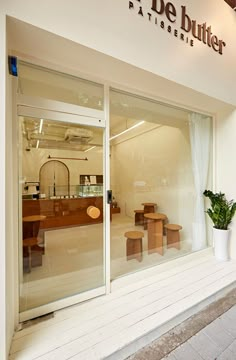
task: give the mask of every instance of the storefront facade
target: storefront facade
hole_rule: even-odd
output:
[[[8,74],[7,55],[14,55],[25,61],[79,77],[92,79],[100,83],[109,82],[109,86],[143,96],[153,98],[163,103],[207,115],[214,118],[213,167],[213,185],[216,190],[224,191],[230,198],[235,198],[234,184],[235,173],[229,160],[234,148],[234,132],[235,112],[234,83],[236,75],[234,71],[234,60],[236,52],[234,37],[235,14],[223,1],[216,9],[213,1],[196,5],[192,0],[186,4],[160,1],[129,1],[123,0],[118,2],[103,1],[96,5],[92,2],[81,2],[69,8],[63,4],[52,6],[54,13],[53,17],[46,4],[41,4],[39,9],[29,8],[26,2],[21,4],[10,2],[2,5],[1,18],[1,72],[2,81],[1,114],[2,125],[1,140],[1,173],[6,175],[1,177],[1,238],[6,240],[1,242],[2,265],[1,278],[1,314],[6,327],[2,326],[1,347],[7,354],[13,331],[18,321],[18,309],[16,305],[18,294],[18,269],[14,238],[18,235],[13,222],[17,215],[14,205],[17,186],[14,182],[14,152],[12,144],[17,143],[17,139],[12,139],[12,120],[15,110],[13,105],[15,100],[12,98],[14,79]],[[234,258],[235,246],[231,240],[231,257]],[[227,17],[227,28],[220,20]],[[235,232],[233,223],[232,228],[232,240]]]

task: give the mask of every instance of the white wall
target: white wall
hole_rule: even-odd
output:
[[[95,79],[99,82],[107,81],[115,87],[123,87],[128,89],[128,91],[139,92],[148,97],[158,98],[160,101],[174,104],[174,105],[186,107],[199,112],[210,113],[215,113],[228,105],[223,102],[215,99],[183,86],[147,71],[138,68],[76,43],[55,35],[12,18],[8,18],[8,38],[9,42],[8,53],[15,55],[24,60],[67,73],[84,78],[90,78]]]
[[[112,174],[112,179],[111,186],[122,212],[134,219],[134,209],[143,209],[142,202],[153,202],[158,204],[158,212],[166,214],[170,223],[174,223],[183,226],[182,239],[191,242],[191,226],[193,219],[195,192],[193,180],[191,156],[191,149],[189,137],[189,128],[187,123],[183,128],[175,128],[167,126],[161,126],[120,143],[112,148],[112,156],[111,160]]]
[[[99,152],[91,151],[86,153],[82,152],[63,150],[49,149],[51,150],[43,149],[31,149],[31,151],[26,151],[24,146],[23,148],[22,167],[22,176],[28,181],[39,181],[39,175],[40,169],[42,165],[49,161],[48,157],[49,153],[51,157],[78,158],[83,158],[87,157],[89,161],[81,161],[65,159],[60,160],[68,167],[70,176],[70,185],[78,185],[80,182],[80,175],[88,174],[93,175],[102,175],[103,171],[103,153]]]
[[[233,199],[236,201],[236,175],[235,158],[236,150],[235,145],[236,123],[236,110],[228,112],[222,112],[218,114],[216,124],[216,156],[217,160],[216,165],[216,187],[218,191],[225,193],[228,200]],[[236,215],[230,227],[232,229],[231,234],[231,241],[230,250],[231,258],[236,259]]]
[[[223,1],[210,0],[206,1],[189,0],[182,3],[176,0],[172,0],[177,12],[176,22],[172,26],[180,31],[181,11],[181,5],[186,5],[188,15],[199,24],[205,23],[212,26],[212,31],[219,39],[223,39],[227,43],[223,55],[219,55],[207,45],[195,39],[193,48],[153,23],[148,21],[147,16],[143,18],[137,14],[137,7],[141,4],[144,8],[146,14],[150,9],[152,0],[133,1],[135,5],[135,10],[128,10],[129,1],[125,0],[113,1],[108,0],[92,1],[79,0],[70,2],[53,0],[49,2],[45,0],[38,1],[34,0],[3,0],[3,11],[8,15],[19,19],[106,54],[196,90],[230,103],[236,104],[234,93],[234,85],[236,81],[236,73],[232,71],[236,52],[235,31],[235,12]],[[164,20],[165,24],[170,24],[164,15],[158,15],[158,21]]]

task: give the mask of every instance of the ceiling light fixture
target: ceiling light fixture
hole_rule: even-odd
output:
[[[43,121],[45,120],[41,119],[40,120],[39,131],[40,135],[42,133]]]
[[[140,122],[134,125],[129,128],[128,128],[125,130],[109,138],[111,139],[108,140],[112,140],[123,134],[124,134],[129,131],[143,124],[145,121],[140,121]]]
[[[95,146],[93,146],[89,148],[84,151],[85,152],[87,152],[97,147]]]

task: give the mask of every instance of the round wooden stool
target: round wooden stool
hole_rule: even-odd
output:
[[[87,215],[91,217],[93,219],[97,219],[99,217],[101,212],[100,213],[100,209],[94,206],[89,206],[87,209]]]
[[[27,216],[23,217],[23,223],[27,223],[31,224],[31,236],[33,237],[37,237],[40,225],[40,222],[45,220],[46,218],[46,216],[42,215],[29,215],[31,216]]]
[[[157,206],[157,204],[155,203],[142,203],[142,204],[144,207],[144,214],[151,213],[155,213]],[[147,221],[145,217],[144,218],[144,230],[147,230]]]
[[[126,249],[127,260],[134,259],[138,260],[139,262],[142,261],[142,238],[144,237],[144,233],[140,231],[129,231],[124,234],[124,236],[127,238]]]
[[[177,224],[167,224],[163,226],[166,228],[167,234],[167,247],[169,248],[173,247],[179,250],[180,248],[180,237],[179,230],[183,229],[182,228],[182,226]]]
[[[31,237],[37,238],[39,237],[40,225],[42,221],[46,220],[46,216],[45,215],[37,214],[36,215],[32,215],[23,217],[23,237],[24,239],[29,238],[33,238]],[[43,255],[45,251],[44,247],[45,245],[44,232],[43,230],[43,235],[41,241],[38,238],[38,244],[40,243],[43,250]]]
[[[144,210],[134,210],[135,216],[135,226],[141,225],[142,227],[144,223]]]

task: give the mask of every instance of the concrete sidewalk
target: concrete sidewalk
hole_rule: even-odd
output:
[[[129,360],[217,360],[236,360],[236,287],[224,297],[208,306],[203,310],[167,333],[129,358]]]

